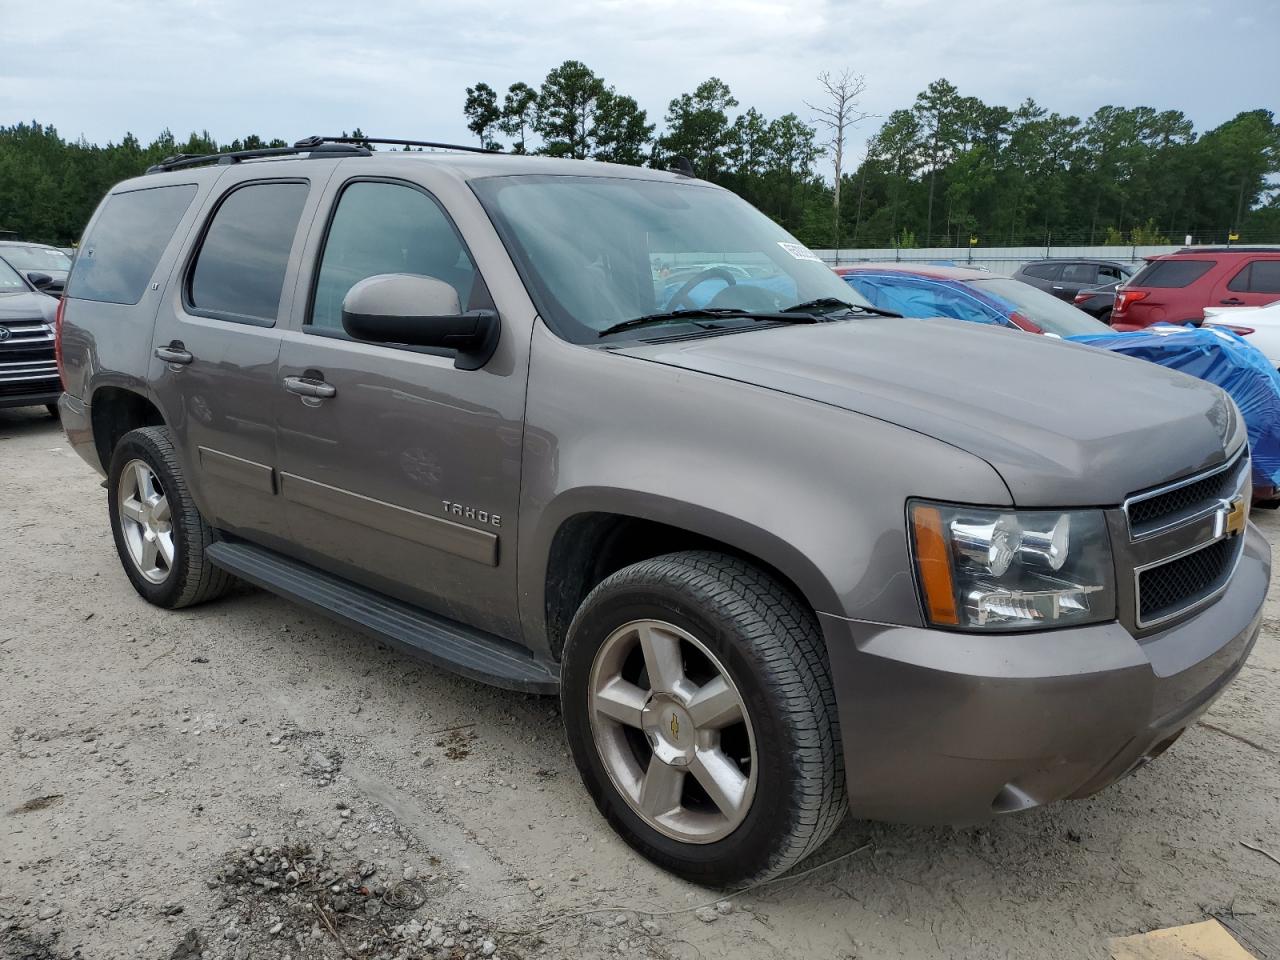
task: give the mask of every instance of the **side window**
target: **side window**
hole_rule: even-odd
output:
[[[1120,268],[1109,265],[1098,265],[1098,283],[1107,283],[1124,279],[1127,275]]]
[[[1227,289],[1239,292],[1248,292],[1251,288],[1251,270],[1254,264],[1249,262],[1235,274],[1227,284]]]
[[[1228,290],[1258,293],[1273,293],[1280,294],[1280,260],[1254,260],[1233,277],[1228,286]]]
[[[219,319],[268,326],[275,324],[288,261],[309,187],[304,182],[260,182],[237,187],[227,194],[214,213],[192,270],[188,287],[189,307],[193,312]]]
[[[181,184],[113,194],[107,198],[90,234],[84,238],[73,265],[66,291],[69,298],[135,305],[139,302],[173,233],[195,197],[197,189],[194,184]]]
[[[1062,275],[1062,280],[1066,282],[1084,284],[1095,284],[1097,274],[1097,267],[1092,264],[1073,263],[1065,265]]]
[[[1062,268],[1062,264],[1045,263],[1029,265],[1024,270],[1024,274],[1040,279],[1050,280],[1058,278]]]
[[[348,289],[361,280],[378,274],[405,273],[429,276],[453,285],[464,310],[473,308],[473,296],[488,301],[472,261],[458,233],[439,205],[427,194],[406,184],[359,180],[347,186],[341,194],[324,242],[309,324],[319,329],[342,330],[341,306]]]

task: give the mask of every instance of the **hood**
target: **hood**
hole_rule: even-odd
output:
[[[876,318],[815,325],[798,325],[662,344],[640,344],[616,350],[621,354],[742,382],[832,405],[895,424],[961,448],[987,461],[1000,473],[1018,506],[1117,506],[1128,494],[1216,465],[1244,439],[1241,421],[1229,397],[1217,387],[1150,363],[1045,337],[958,321]]]
[[[45,294],[21,290],[16,292],[0,292],[0,325],[7,320],[23,320],[40,319],[50,323],[54,322],[57,305],[57,300]]]

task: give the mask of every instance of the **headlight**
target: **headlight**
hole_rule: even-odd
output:
[[[1115,618],[1115,589],[1110,544],[1102,511],[1015,511],[911,501],[909,507],[913,551],[924,608],[931,625],[969,630],[1006,631],[1077,625]]]

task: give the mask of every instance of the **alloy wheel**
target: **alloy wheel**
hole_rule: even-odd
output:
[[[750,720],[742,695],[723,665],[703,643],[681,628],[655,619],[628,622],[609,635],[596,653],[591,672],[589,707],[595,746],[612,782],[634,811],[650,826],[668,837],[688,843],[711,843],[728,835],[742,823],[751,807],[756,787],[756,748]]]
[[[124,540],[130,559],[138,570],[148,581],[158,584],[166,580],[172,569],[175,552],[170,506],[166,495],[155,473],[145,461],[136,458],[127,463],[121,473],[117,487],[119,519]]]

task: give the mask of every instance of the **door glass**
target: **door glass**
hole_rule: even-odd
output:
[[[1062,264],[1045,263],[1028,265],[1024,270],[1024,274],[1040,279],[1056,279],[1062,269]]]
[[[1065,282],[1084,285],[1094,284],[1097,270],[1096,265],[1076,263],[1065,265],[1061,279]]]
[[[342,330],[342,302],[349,288],[367,277],[383,274],[406,273],[433,277],[453,286],[464,309],[471,309],[473,289],[477,287],[475,267],[454,227],[437,203],[422,191],[406,185],[381,182],[355,182],[342,192],[326,239],[316,284],[310,324],[321,329]]]
[[[214,214],[192,272],[189,291],[190,304],[196,313],[226,320],[270,326],[275,323],[289,257],[308,192],[308,184],[296,182],[268,182],[238,187],[228,194]]]
[[[1272,294],[1280,294],[1280,260],[1259,260],[1251,263],[1250,267],[1248,291],[1253,293]]]

